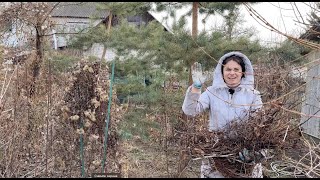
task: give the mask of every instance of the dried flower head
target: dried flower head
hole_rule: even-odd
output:
[[[69,118],[73,121],[75,121],[79,120],[79,116],[77,115],[73,115],[75,116],[72,116]]]

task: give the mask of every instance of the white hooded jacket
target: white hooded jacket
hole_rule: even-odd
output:
[[[214,71],[213,82],[212,86],[209,86],[201,95],[198,93],[191,93],[191,85],[187,90],[185,98],[182,107],[182,109],[185,114],[193,117],[200,113],[209,108],[209,131],[222,129],[229,122],[233,120],[242,120],[249,116],[248,114],[262,107],[262,103],[261,99],[260,92],[254,89],[254,81],[253,68],[251,63],[249,59],[243,54],[239,52],[229,52],[221,57]],[[241,84],[237,87],[232,96],[229,92],[229,89],[225,82],[224,82],[221,70],[223,60],[233,55],[238,56],[242,58],[245,64],[245,77],[241,79]]]

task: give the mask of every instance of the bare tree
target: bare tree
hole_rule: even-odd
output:
[[[40,67],[43,60],[44,51],[45,36],[48,36],[48,31],[51,25],[50,14],[55,7],[59,4],[59,2],[55,3],[41,2],[11,2],[6,5],[3,9],[0,15],[0,25],[3,27],[9,27],[7,28],[2,28],[2,38],[10,38],[10,36],[15,36],[16,46],[19,47],[27,48],[31,50],[35,49],[37,57],[34,63],[33,69],[32,71],[34,79],[39,75]]]
[[[11,40],[14,47],[29,50],[34,50],[31,52],[35,52],[35,58],[30,59],[31,62],[28,62],[32,76],[29,92],[30,96],[34,94],[35,88],[35,84],[36,80],[40,73],[40,68],[44,58],[45,36],[49,35],[48,33],[52,23],[50,20],[50,15],[53,9],[58,6],[59,2],[54,3],[46,2],[13,2],[5,4],[0,15],[0,27],[9,27],[7,28],[1,28],[1,35],[4,40]]]

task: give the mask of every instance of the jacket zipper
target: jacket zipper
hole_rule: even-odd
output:
[[[228,109],[228,119],[230,119],[230,113],[232,109],[232,105],[233,101],[232,103],[233,98],[233,94],[230,94],[227,90],[229,103],[227,104],[229,104]]]
[[[233,94],[230,94],[228,91],[229,102],[229,106],[232,106],[233,102]]]

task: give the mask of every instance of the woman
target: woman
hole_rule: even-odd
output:
[[[193,69],[193,85],[188,88],[182,107],[183,112],[187,115],[194,116],[208,109],[210,115],[208,128],[210,132],[224,128],[229,122],[246,118],[252,112],[262,107],[260,92],[254,89],[254,83],[253,68],[249,59],[243,54],[239,52],[229,52],[221,57],[214,71],[213,85],[209,86],[201,95],[201,85],[203,82],[201,67],[201,65],[199,70]],[[203,161],[201,168],[201,177],[223,177],[219,172],[211,170],[210,165],[207,161]],[[200,66],[196,62],[195,66]]]

